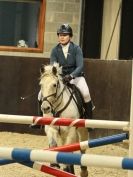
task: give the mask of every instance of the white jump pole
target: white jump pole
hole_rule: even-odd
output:
[[[131,87],[131,96],[130,111],[130,130],[129,145],[129,157],[132,158],[133,156],[133,61],[132,64],[132,72]],[[133,171],[130,171],[129,169],[128,173],[128,177],[133,177]]]
[[[112,129],[120,129],[124,130],[129,128],[129,122],[127,121],[118,121],[100,120],[78,119],[74,119],[74,120],[70,118],[61,118],[45,117],[47,116],[41,117],[30,116],[14,115],[10,115],[0,114],[0,122],[5,123],[9,123],[26,124],[32,124],[37,125],[35,124],[41,125],[66,126],[84,127],[89,128],[95,128]]]

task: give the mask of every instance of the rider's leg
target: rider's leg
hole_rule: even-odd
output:
[[[84,100],[85,104],[84,102],[85,115],[85,118],[92,118],[92,112],[95,107],[94,106],[92,102],[88,86],[84,77],[78,77],[74,79],[71,81],[71,83],[76,85],[79,89],[82,95],[83,95]]]

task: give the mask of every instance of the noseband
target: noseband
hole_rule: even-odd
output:
[[[59,80],[58,80],[55,93],[49,95],[45,97],[42,97],[42,102],[47,101],[50,105],[52,109],[52,111],[54,106],[52,105],[54,104],[58,101],[61,96],[63,96],[63,93],[65,89],[65,85],[63,88],[60,94],[57,96],[57,94],[59,86]],[[55,100],[51,102],[52,101],[50,101],[47,99],[51,97],[54,97],[55,99]],[[62,103],[60,102],[56,107],[55,109]],[[62,100],[62,99],[61,98],[61,100]],[[53,111],[53,112],[54,112],[55,111]]]

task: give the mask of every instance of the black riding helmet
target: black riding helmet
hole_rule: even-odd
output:
[[[59,29],[57,31],[57,35],[62,34],[68,34],[72,37],[73,36],[73,32],[71,27],[67,24],[62,24],[64,25],[61,25]]]

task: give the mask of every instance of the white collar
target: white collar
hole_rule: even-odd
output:
[[[68,51],[70,45],[70,41],[69,43],[65,45],[61,45],[62,47],[63,52],[66,59],[67,59]]]
[[[62,49],[63,48],[69,48],[70,44],[70,42],[65,45],[63,45],[61,44]]]

